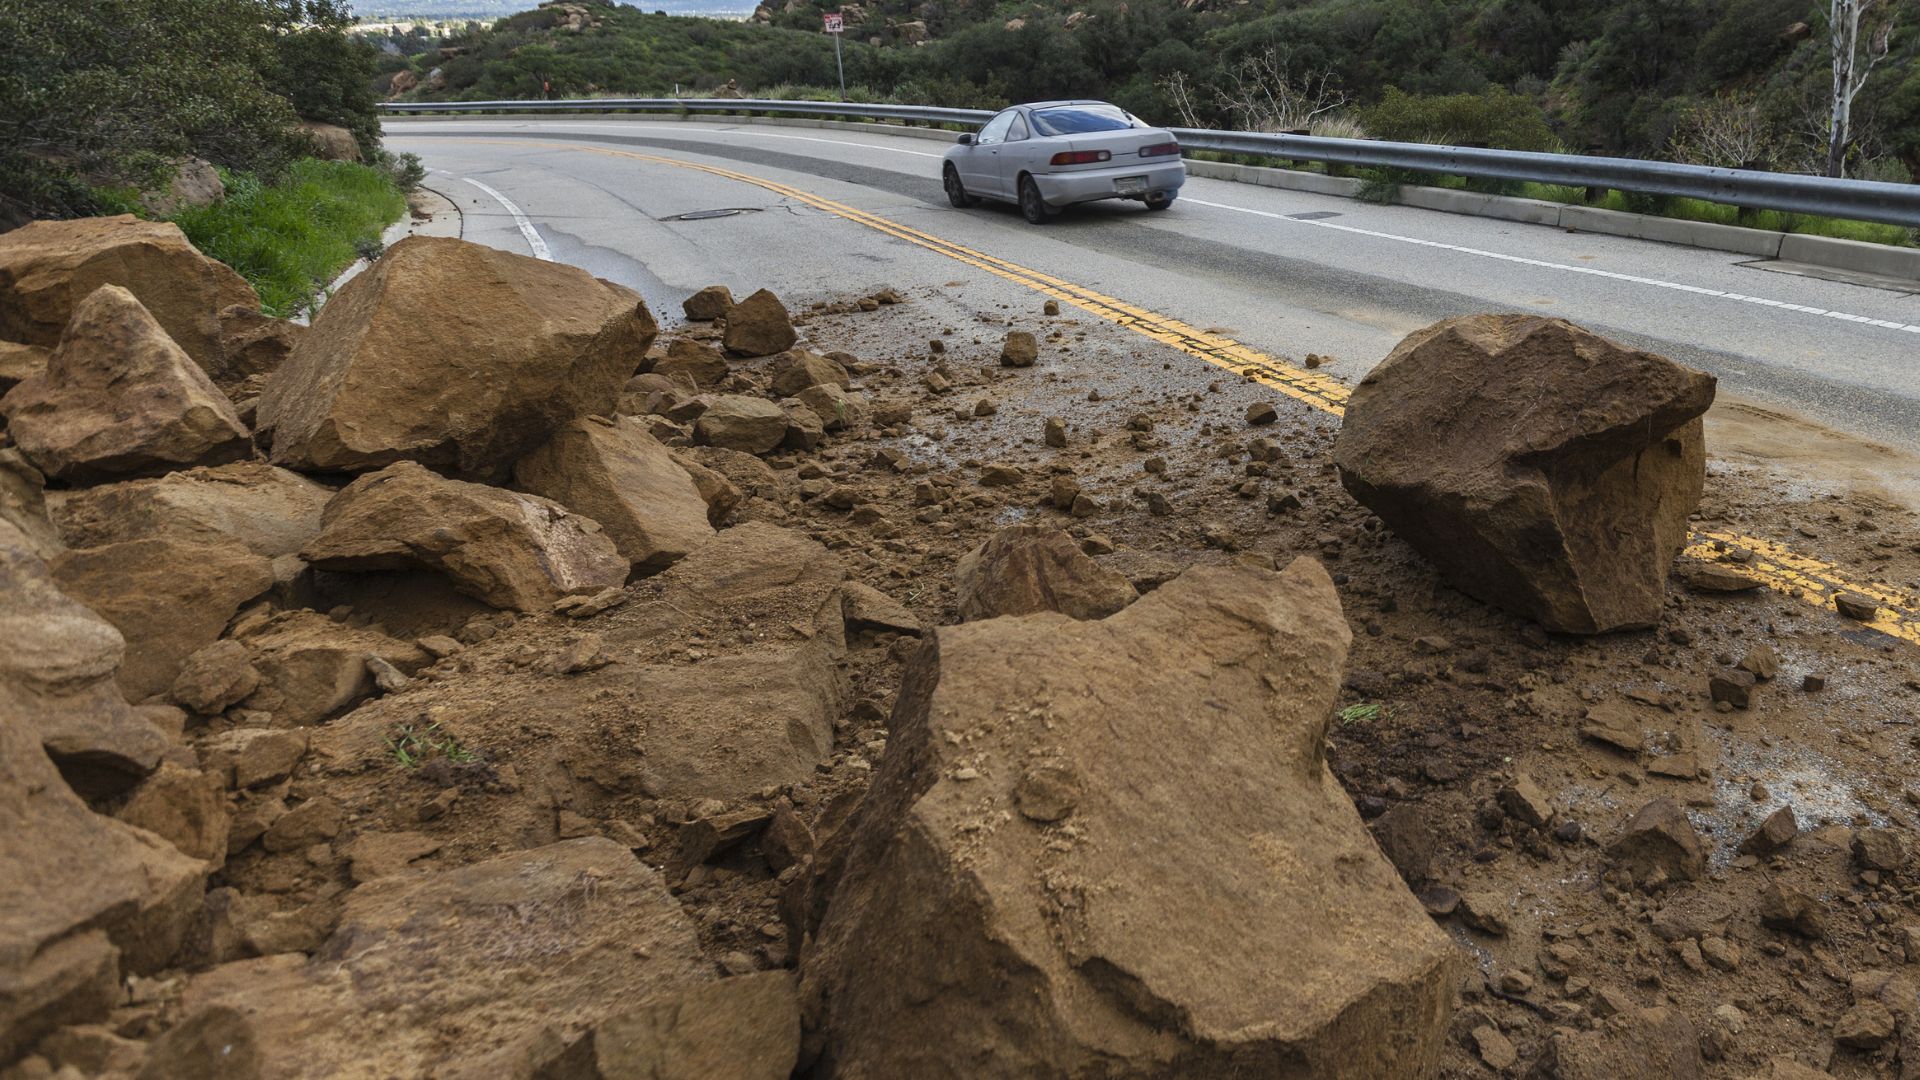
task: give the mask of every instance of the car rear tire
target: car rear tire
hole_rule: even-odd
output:
[[[1148,211],[1163,211],[1169,208],[1174,202],[1174,197],[1169,195],[1157,195],[1148,197],[1144,200]]]
[[[943,184],[951,205],[956,208],[964,209],[977,205],[978,199],[968,194],[955,167],[948,163],[943,170]]]
[[[1020,181],[1019,194],[1019,206],[1027,222],[1036,225],[1046,224],[1053,212],[1047,207],[1035,182],[1030,176],[1023,176]]]

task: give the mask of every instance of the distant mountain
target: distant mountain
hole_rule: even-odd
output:
[[[365,20],[382,22],[409,19],[429,21],[477,20],[488,21],[537,8],[540,0],[366,0],[353,4],[354,13]],[[643,0],[637,6],[647,11],[663,11],[667,14],[743,18],[751,14],[755,5],[753,0]]]

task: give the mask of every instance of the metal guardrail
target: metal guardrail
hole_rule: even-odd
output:
[[[1278,134],[1171,128],[1185,149],[1359,167],[1385,167],[1443,175],[1530,182],[1691,198],[1737,206],[1920,228],[1920,185],[1865,181],[1641,160]],[[383,103],[380,108],[394,114],[593,112],[746,113],[885,120],[979,126],[994,115],[993,111],[881,104],[741,99],[612,98],[602,99]]]

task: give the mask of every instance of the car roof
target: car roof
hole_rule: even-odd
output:
[[[1035,110],[1074,105],[1106,105],[1115,108],[1109,102],[1092,99],[1074,99],[1072,100],[1062,100],[1025,103],[1013,107],[1031,110]]]

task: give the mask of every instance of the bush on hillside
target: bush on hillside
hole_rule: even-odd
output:
[[[1379,103],[1361,112],[1362,125],[1376,137],[1384,140],[1487,147],[1510,150],[1554,151],[1559,145],[1539,105],[1499,87],[1477,93],[1436,96],[1415,96],[1390,87]]]

